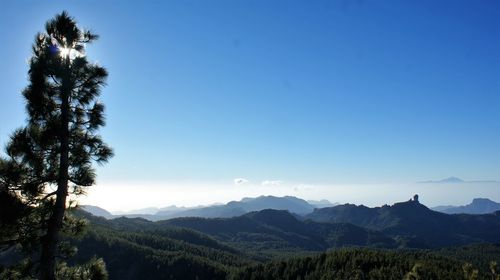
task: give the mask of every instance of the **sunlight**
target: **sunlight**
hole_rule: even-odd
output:
[[[65,58],[66,57],[70,55],[72,51],[72,49],[64,47],[61,47],[60,50],[60,56]]]
[[[59,55],[63,58],[67,58],[68,56],[70,60],[72,60],[78,57],[82,57],[84,55],[83,53],[78,51],[73,48],[65,47],[60,47],[59,50]]]

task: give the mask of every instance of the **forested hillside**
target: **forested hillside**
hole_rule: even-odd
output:
[[[75,262],[83,262],[95,255],[104,259],[111,279],[224,279],[229,271],[254,263],[251,257],[242,252],[220,243],[208,236],[188,229],[160,226],[152,222],[138,218],[133,219],[121,218],[110,220],[93,216],[84,212],[80,212],[76,214],[85,217],[90,221],[89,231],[83,238],[74,242],[78,249]]]
[[[235,247],[271,256],[285,252],[296,253],[300,251],[323,251],[330,248],[350,246],[363,246],[393,248],[397,245],[394,240],[377,231],[369,230],[351,224],[343,223],[331,224],[300,220],[286,211],[278,210],[265,210],[254,212],[233,218],[224,219],[180,218],[158,222],[158,224],[188,228],[196,230],[212,236],[218,240],[228,243]]]
[[[446,248],[435,250],[359,248],[384,244],[388,248],[395,248],[395,241],[378,232],[343,223],[333,224],[302,221],[285,211],[265,210],[233,218],[223,219],[181,218],[158,222],[152,222],[138,218],[121,218],[108,220],[82,212],[76,213],[90,221],[89,232],[75,243],[79,249],[75,261],[83,262],[95,256],[104,258],[111,279],[404,279],[416,279],[417,275],[423,279],[468,279],[467,274],[478,273],[479,279],[491,279],[490,261],[500,262],[500,246],[488,244]]]
[[[500,262],[500,245],[483,244],[427,250],[415,249],[401,249],[402,244],[383,233],[346,223],[319,223],[308,220],[304,221],[285,211],[273,210],[263,210],[238,217],[222,219],[184,218],[153,222],[139,218],[120,218],[109,220],[79,210],[73,214],[89,221],[88,231],[82,238],[70,241],[79,249],[72,263],[84,263],[94,257],[102,258],[106,265],[110,279],[298,279],[404,279],[470,279],[476,273],[480,279],[492,279],[491,261]],[[3,264],[14,256],[11,251],[0,255]],[[460,218],[467,220],[468,215]]]
[[[499,213],[479,215],[458,214],[451,215],[433,211],[417,201],[412,200],[405,202],[397,203],[391,206],[385,205],[381,207],[370,208],[365,206],[359,206],[348,204],[327,208],[317,209],[305,217],[314,221],[330,223],[350,223],[361,227],[379,231],[398,240],[402,247],[427,248],[461,245],[482,242],[500,243],[500,217]]]
[[[451,280],[486,279],[495,279],[496,275],[487,270],[483,271],[477,270],[467,263],[421,251],[385,251],[370,249],[341,249],[312,257],[294,258],[284,261],[275,261],[265,264],[261,264],[243,269],[232,275],[232,279],[256,280],[295,279],[376,279],[382,280],[421,279],[447,279]]]

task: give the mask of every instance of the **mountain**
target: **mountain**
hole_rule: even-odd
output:
[[[229,202],[227,205],[240,207],[248,212],[264,210],[264,209],[285,210],[291,212],[289,213],[304,214],[309,213],[313,211],[314,207],[304,200],[296,197],[290,196],[279,197],[271,196],[260,196],[255,198],[245,198],[241,201],[238,202],[236,201]]]
[[[147,208],[126,212],[118,212],[114,214],[100,207],[91,205],[81,205],[80,208],[85,211],[95,216],[110,219],[122,217],[133,218],[141,218],[146,219],[151,221],[155,221],[168,218],[166,215],[159,216],[155,214],[150,214],[154,208]]]
[[[440,206],[432,207],[431,209],[434,211],[445,213],[444,211],[447,209],[456,207],[458,206],[450,205],[443,205],[445,206]]]
[[[144,214],[147,215],[151,215],[156,214],[159,210],[159,208],[155,207],[146,207],[148,208],[134,209],[136,210],[126,211],[118,211],[114,212],[114,215],[120,216],[135,215],[140,215]]]
[[[183,211],[194,208],[200,208],[198,207],[182,207],[184,206],[179,207],[174,205],[170,205],[172,206],[163,207],[159,209],[158,210],[155,214],[160,214],[173,213]]]
[[[163,212],[160,212],[156,215],[164,218],[162,219],[166,219],[180,217],[194,217],[217,218],[232,217],[245,214],[247,211],[235,204],[229,204],[224,205],[220,205],[204,207],[171,213],[167,214]]]
[[[193,208],[200,208],[198,207],[178,207],[174,205],[169,206],[160,208],[156,207],[150,207],[132,210],[130,211],[119,211],[115,212],[116,217],[117,216],[123,216],[127,217],[135,215],[135,216],[148,215],[158,215],[163,216],[177,212],[184,211]]]
[[[312,212],[315,207],[304,200],[291,196],[280,197],[270,196],[260,196],[255,198],[244,198],[239,201],[232,201],[224,205],[201,206],[190,208],[184,207],[170,206],[162,208],[147,208],[121,213],[122,214],[113,215],[109,212],[99,207],[87,205],[83,206],[86,211],[92,213],[93,215],[108,218],[117,217],[140,218],[146,219],[152,221],[164,220],[173,218],[184,217],[224,218],[236,217],[254,211],[258,211],[266,209],[286,210],[299,215],[304,215]],[[330,203],[323,199],[322,203]],[[157,209],[156,213],[153,209]],[[142,211],[145,213],[140,213]]]
[[[498,203],[486,198],[475,198],[470,204],[463,206],[440,206],[433,208],[433,210],[449,214],[486,214],[493,213],[500,210],[500,203]]]
[[[421,181],[417,183],[431,183],[435,184],[444,183],[452,183],[450,184],[457,183],[498,183],[498,181],[492,180],[478,180],[466,181],[459,178],[455,177],[452,177],[454,176],[439,180],[435,180]]]
[[[347,223],[340,223],[332,224],[301,220],[287,211],[268,209],[249,213],[238,217],[209,219],[196,217],[179,218],[156,222],[160,225],[181,227],[198,231],[211,236],[218,240],[236,248],[253,250],[265,255],[272,255],[275,250],[292,252],[303,251],[323,251],[330,248],[350,246],[363,246],[391,248],[396,247],[396,242],[391,238],[377,231],[366,229]]]
[[[419,203],[417,198],[406,202],[397,203],[391,206],[385,205],[381,207],[370,208],[365,206],[359,206],[348,204],[327,208],[315,209],[313,213],[306,215],[305,218],[318,222],[341,223],[349,223],[369,229],[379,231],[398,240],[401,246],[407,247],[428,248],[460,245],[481,242],[500,242],[500,213],[483,215],[450,215],[434,211]]]
[[[266,209],[284,210],[301,215],[311,213],[315,207],[304,200],[291,196],[280,197],[270,196],[260,196],[255,198],[244,198],[239,201],[232,201],[224,205],[218,205],[198,208],[167,214],[163,212],[158,212],[157,215],[162,216],[163,219],[182,217],[192,217],[215,218],[227,218],[239,216],[254,211],[258,211]]]
[[[83,210],[95,216],[103,217],[108,219],[113,218],[113,215],[108,211],[102,208],[96,206],[88,205],[80,205],[79,207]]]
[[[332,203],[329,201],[325,199],[321,199],[323,200],[307,200],[307,202],[315,208],[319,208],[332,207],[338,205],[338,203]]]
[[[464,183],[465,181],[459,178],[455,177],[451,176],[453,177],[444,178],[446,179],[437,180],[433,181],[435,180],[422,181],[418,183]]]

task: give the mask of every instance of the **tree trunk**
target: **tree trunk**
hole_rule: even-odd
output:
[[[69,98],[71,90],[69,83],[69,57],[66,60],[67,74],[62,80],[61,95],[62,99],[61,104],[61,114],[60,149],[60,160],[58,184],[56,195],[56,199],[52,214],[48,221],[47,232],[42,241],[42,248],[40,266],[40,280],[55,280],[55,270],[57,247],[59,239],[59,234],[63,225],[64,214],[66,207],[66,201],[68,193],[68,180],[69,158]]]

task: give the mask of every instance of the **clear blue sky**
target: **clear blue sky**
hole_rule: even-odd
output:
[[[100,180],[144,181],[181,180],[222,181],[240,177],[253,181],[276,180],[322,184],[339,183],[358,183],[411,182],[455,176],[468,180],[500,180],[500,2],[491,0],[479,1],[373,1],[268,1],[204,1],[4,1],[0,7],[0,144],[4,145],[13,129],[24,124],[25,114],[20,92],[26,84],[27,62],[35,32],[43,30],[45,21],[65,9],[84,27],[90,28],[102,37],[88,48],[88,57],[109,69],[110,78],[101,98],[107,106],[107,125],[102,132],[105,139],[115,149],[116,157],[98,172]]]

